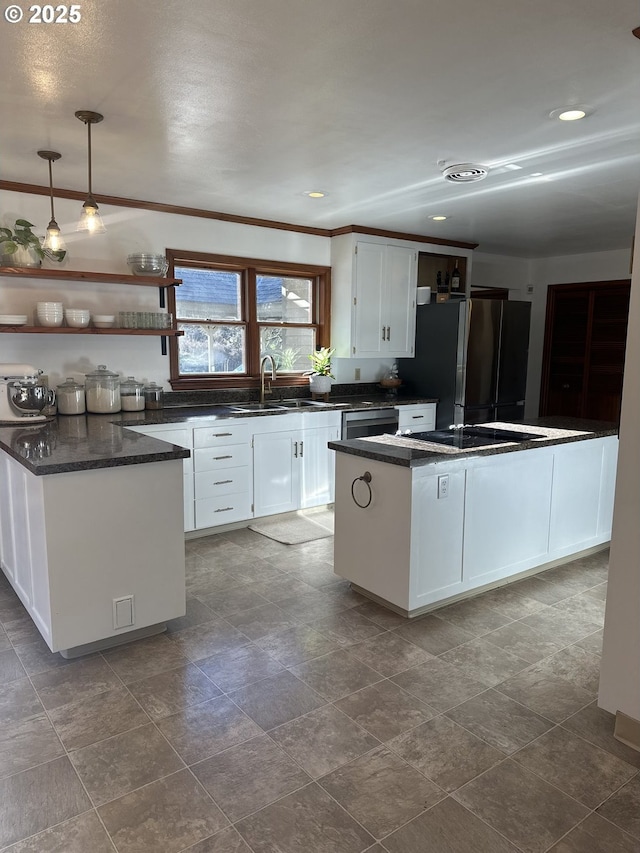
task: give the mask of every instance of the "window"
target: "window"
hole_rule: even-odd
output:
[[[174,389],[234,387],[254,387],[258,381],[261,356],[269,354],[273,356],[281,384],[296,384],[303,381],[302,374],[311,368],[307,355],[319,346],[329,346],[330,268],[314,266],[306,267],[292,264],[167,250],[172,274],[184,283],[169,292],[169,310],[176,316],[177,328],[185,333],[170,340],[171,384]]]

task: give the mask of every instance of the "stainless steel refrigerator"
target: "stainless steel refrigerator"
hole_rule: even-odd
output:
[[[437,429],[447,428],[452,424],[474,424],[498,421],[521,421],[524,414],[531,306],[529,302],[477,299],[432,303],[417,307],[415,358],[398,359],[399,374],[408,390],[418,395],[438,398]]]

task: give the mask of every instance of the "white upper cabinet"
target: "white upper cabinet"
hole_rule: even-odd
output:
[[[332,343],[338,357],[372,358],[391,357],[410,357],[414,355],[417,275],[417,251],[413,248],[376,242],[355,241],[349,236],[337,239],[332,251]]]

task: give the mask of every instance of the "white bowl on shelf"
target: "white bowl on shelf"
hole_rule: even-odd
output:
[[[37,302],[36,307],[37,311],[58,311],[62,312],[63,308],[63,303],[59,302]]]
[[[93,315],[92,319],[93,325],[97,328],[110,328],[114,326],[115,322],[115,315]]]
[[[62,326],[63,320],[63,316],[44,315],[38,314],[38,319],[39,325],[46,327],[57,327]]]
[[[89,326],[90,318],[89,314],[85,317],[66,314],[65,317],[67,325],[72,328],[85,328]]]

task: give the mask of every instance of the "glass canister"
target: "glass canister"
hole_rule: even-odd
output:
[[[113,413],[121,411],[120,380],[118,374],[108,370],[105,365],[99,365],[95,371],[85,375],[86,383],[85,382],[86,410],[91,413]]]
[[[163,388],[153,381],[144,387],[144,391],[145,405],[146,409],[161,409],[163,406]]]
[[[84,386],[76,381],[73,377],[67,377],[65,381],[57,386],[57,404],[59,413],[66,415],[77,415],[84,414],[86,410]]]
[[[121,382],[120,389],[122,411],[141,411],[145,409],[145,400],[144,387],[143,383],[137,381],[132,375]]]

